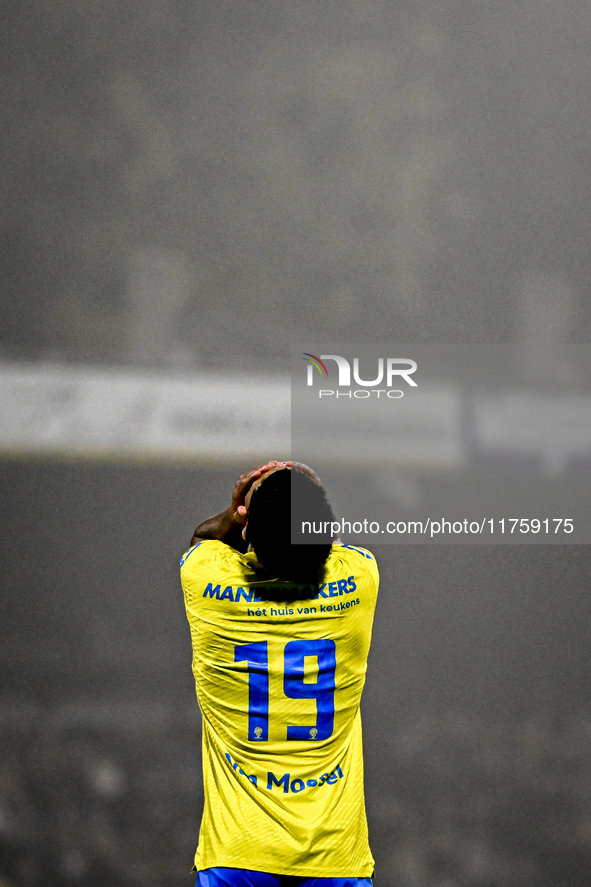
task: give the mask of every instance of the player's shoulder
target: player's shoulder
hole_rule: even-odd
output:
[[[347,555],[351,552],[351,557],[358,556],[375,562],[375,556],[368,550],[359,546],[354,546],[350,544],[340,543],[335,543],[332,550],[336,550],[343,555]]]
[[[182,556],[180,561],[181,573],[202,567],[206,565],[211,565],[215,564],[219,566],[228,565],[241,559],[241,554],[230,546],[218,540],[202,540],[191,547]]]
[[[357,572],[363,572],[372,576],[378,584],[379,578],[379,569],[374,555],[368,550],[362,547],[354,545],[339,543],[334,543],[332,549],[327,565],[330,569],[331,561],[339,561]]]

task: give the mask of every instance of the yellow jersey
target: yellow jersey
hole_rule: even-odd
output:
[[[193,670],[203,722],[204,809],[194,868],[231,867],[306,877],[370,877],[375,867],[368,841],[364,796],[360,700],[364,685],[379,578],[374,555],[358,547],[335,544],[326,563],[324,581],[313,598],[301,585],[290,585],[280,580],[265,581],[253,551],[243,555],[221,541],[198,542],[181,559],[181,579],[193,646]]]

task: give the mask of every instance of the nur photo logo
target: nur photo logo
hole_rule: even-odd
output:
[[[330,376],[325,361],[331,361],[336,364],[337,378],[336,389],[318,389],[318,397],[346,397],[367,398],[373,395],[379,397],[383,394],[392,399],[403,397],[404,391],[393,386],[402,382],[411,387],[418,387],[418,383],[412,378],[417,369],[417,364],[413,359],[388,357],[377,359],[377,367],[372,371],[376,373],[375,378],[369,379],[361,378],[360,361],[358,357],[354,357],[351,362],[340,354],[322,354],[318,357],[310,353],[302,353],[307,365],[307,374],[306,381],[307,387],[314,387],[316,370],[322,381]],[[337,390],[343,388],[352,389],[351,375],[354,383],[364,387],[354,390],[343,391]],[[335,368],[331,366],[331,370],[334,375]],[[377,387],[384,384],[385,388]]]

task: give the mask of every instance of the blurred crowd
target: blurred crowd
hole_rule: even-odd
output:
[[[480,342],[590,340],[588,167],[591,18],[575,0],[547,0],[543,3],[367,2],[222,4],[213,0],[190,4],[163,0],[63,4],[38,0],[34,17],[19,3],[7,8],[0,34],[4,120],[0,170],[5,223],[0,229],[3,270],[0,358],[248,370],[285,368],[291,342],[332,341]]]
[[[582,713],[567,720],[542,712],[517,719],[449,713],[423,717],[398,729],[384,755],[387,766],[367,776],[376,783],[367,794],[373,845],[381,854],[378,885],[401,887],[580,887],[591,884],[591,716]]]
[[[105,722],[73,723],[54,714],[40,717],[24,725],[11,723],[0,726],[0,887],[122,887],[191,884],[190,870],[198,831],[200,800],[200,745],[197,725],[157,719],[152,725],[142,717]]]
[[[396,726],[377,760],[375,748],[367,747],[367,799],[372,845],[377,862],[376,887],[585,887],[591,883],[591,715],[583,713],[556,720],[546,713],[516,719],[451,712],[420,716]],[[0,727],[0,887],[177,887],[192,884],[190,872],[202,803],[198,727],[190,718],[132,716],[123,719],[65,718],[53,712],[21,720],[3,717]]]

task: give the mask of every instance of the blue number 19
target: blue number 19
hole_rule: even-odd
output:
[[[322,740],[331,736],[334,726],[334,702],[336,659],[336,644],[331,639],[316,640],[294,640],[286,644],[284,654],[284,692],[287,697],[295,699],[316,699],[317,719],[315,724],[304,726],[287,725],[287,740]],[[268,740],[269,686],[267,641],[235,647],[235,662],[247,661],[249,676],[249,711],[248,740]],[[316,657],[318,664],[317,680],[313,683],[304,682],[305,657]]]

